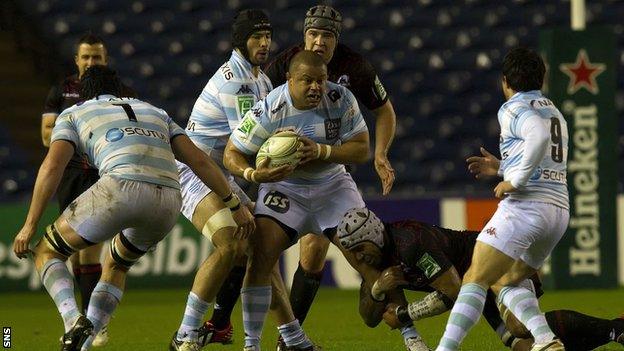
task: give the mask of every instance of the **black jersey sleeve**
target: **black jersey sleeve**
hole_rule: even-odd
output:
[[[51,114],[53,113],[58,115],[62,110],[63,99],[61,87],[58,84],[51,87],[46,98],[43,109],[42,114]]]
[[[358,54],[354,54],[352,63],[357,72],[350,78],[352,79],[350,88],[359,101],[370,110],[374,110],[384,105],[388,99],[388,95],[375,70],[371,64],[361,56]]]

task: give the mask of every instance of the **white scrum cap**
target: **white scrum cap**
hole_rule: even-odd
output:
[[[384,245],[383,235],[384,225],[380,220],[373,212],[366,208],[355,208],[348,211],[343,217],[338,226],[337,233],[340,243],[345,249],[349,249],[356,245],[366,241],[371,242],[381,249]]]

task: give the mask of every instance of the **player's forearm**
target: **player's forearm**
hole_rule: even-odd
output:
[[[25,224],[29,226],[36,227],[39,222],[44,211],[49,201],[54,194],[61,180],[64,170],[64,166],[50,162],[49,158],[46,158],[40,168],[38,173],[33,192],[33,195]]]
[[[222,171],[212,159],[204,154],[204,157],[193,166],[189,165],[193,171],[202,181],[205,184],[218,195],[222,198],[224,198],[229,195],[232,191],[230,186]]]
[[[242,153],[232,145],[234,144],[228,143],[225,148],[223,161],[224,165],[232,174],[242,178],[244,178],[244,173],[245,169],[252,167],[251,166],[247,159],[247,156]]]
[[[453,306],[453,300],[452,300],[440,291],[435,291],[425,296],[422,300],[421,300],[408,304],[410,305],[400,307],[401,311],[396,314],[402,313],[407,315],[411,321],[418,321],[418,320],[435,316],[450,310]]]
[[[370,294],[370,289],[364,284],[361,289],[360,293],[360,297],[359,312],[364,322],[367,326],[372,328],[378,325],[382,320],[386,305],[384,301],[377,301],[373,300]]]
[[[550,136],[543,127],[534,123],[528,125],[531,120],[527,120],[524,127],[523,125],[524,146],[524,150],[518,172],[509,180],[512,186],[517,189],[525,185],[533,174],[545,156],[548,145],[550,140]]]
[[[51,140],[52,127],[48,126],[43,126],[41,132],[42,139],[42,143],[45,147],[49,148]]]
[[[182,162],[188,165],[204,184],[222,198],[226,197],[232,192],[229,184],[222,171],[218,166],[211,158],[198,148],[193,143],[186,135],[178,135],[172,139],[172,149],[177,159]]]
[[[45,147],[50,147],[51,137],[52,131],[54,127],[57,115],[48,113],[42,115],[41,127],[41,132],[42,142]]]
[[[373,111],[376,117],[375,144],[375,158],[382,157],[387,157],[387,155],[394,138],[396,126],[396,115],[389,99],[384,105]]]
[[[359,135],[357,135],[352,139],[339,146],[331,146],[331,150],[328,157],[325,157],[326,153],[322,153],[320,159],[333,163],[348,164],[364,163],[370,159],[370,147],[368,139],[368,135],[366,132],[366,137],[364,138]]]

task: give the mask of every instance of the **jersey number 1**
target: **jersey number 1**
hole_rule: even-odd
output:
[[[117,104],[113,104],[113,105],[122,107],[127,115],[129,120],[133,122],[137,122],[136,114],[135,113],[130,105],[126,103],[121,103]]]
[[[561,125],[559,119],[555,117],[551,117],[551,126],[550,130],[551,134],[551,140],[554,145],[551,146],[551,156],[553,161],[560,164],[563,160],[563,147],[562,140]]]

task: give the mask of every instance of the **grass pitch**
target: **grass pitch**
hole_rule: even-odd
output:
[[[95,350],[109,351],[120,350],[166,350],[172,334],[180,322],[188,292],[182,289],[170,290],[140,290],[130,288],[124,296],[109,327],[110,343],[106,346]],[[367,328],[357,314],[358,292],[354,290],[342,290],[322,288],[304,325],[306,332],[326,350],[369,351],[405,351],[399,331],[392,331],[383,324],[374,329]],[[43,292],[33,293],[0,293],[0,323],[2,327],[11,327],[12,337],[12,350],[59,350],[58,338],[63,333],[61,320],[50,298]],[[624,312],[624,289],[613,290],[548,292],[540,299],[543,311],[555,309],[570,309],[605,318],[612,318]],[[477,327],[471,331],[463,346],[463,350],[505,350],[494,333],[482,318]],[[448,313],[420,322],[416,326],[430,347],[435,346],[442,334]],[[234,311],[235,344],[226,346],[210,344],[205,350],[242,350],[243,334],[240,307],[240,303]],[[274,350],[277,334],[276,326],[269,315],[263,334],[263,350]],[[597,350],[624,350],[622,346],[612,343]],[[412,300],[423,295],[410,293],[408,300]]]

